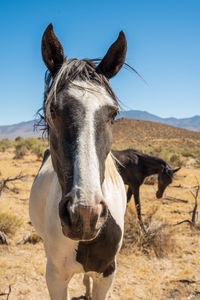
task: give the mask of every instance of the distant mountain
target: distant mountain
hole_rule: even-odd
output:
[[[200,132],[200,116],[196,116],[189,118],[180,119],[176,118],[162,118],[144,111],[133,110],[129,110],[129,111],[120,112],[118,118],[123,118],[141,120],[155,122],[170,125],[172,126]],[[16,124],[12,125],[0,126],[0,139],[4,138],[8,138],[12,140],[19,136],[24,137],[22,138],[33,137],[41,137],[42,133],[39,129],[36,131],[34,131],[34,120],[30,120],[32,121],[23,122]]]
[[[12,140],[19,136],[24,137],[22,138],[33,137],[37,137],[41,136],[41,132],[37,131],[34,131],[34,122],[33,120],[31,121],[23,122],[16,124],[10,125],[0,126],[0,139],[5,138]]]
[[[200,132],[200,116],[198,115],[194,116],[190,118],[172,118],[174,117],[166,118],[162,118],[144,111],[133,110],[129,110],[129,111],[120,112],[119,117],[119,118],[123,117],[126,118],[139,120],[143,120],[161,123],[177,127]]]
[[[113,128],[113,146],[115,149],[119,149],[136,147],[136,149],[143,149],[143,147],[150,147],[153,145],[165,145],[166,148],[171,145],[181,147],[187,147],[193,149],[200,149],[200,132],[191,131],[189,130],[155,122],[140,120],[124,118],[120,118],[115,121]]]

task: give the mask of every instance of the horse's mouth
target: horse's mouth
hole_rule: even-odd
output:
[[[91,241],[95,239],[99,234],[104,224],[104,221],[103,224],[101,226],[94,230],[84,230],[84,227],[82,226],[77,226],[74,228],[67,225],[66,223],[61,220],[61,225],[63,234],[68,238],[73,240],[76,241]]]

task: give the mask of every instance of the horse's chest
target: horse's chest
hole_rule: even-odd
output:
[[[115,269],[115,263],[114,259],[117,252],[119,248],[119,244],[122,236],[122,232],[120,227],[115,221],[109,212],[108,218],[105,224],[97,238],[91,241],[87,242],[79,242],[77,251],[76,260],[81,264],[86,272],[94,271],[99,273],[103,273],[104,278],[105,277],[113,273]]]

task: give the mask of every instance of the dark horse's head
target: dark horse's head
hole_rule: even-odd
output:
[[[118,103],[109,83],[109,79],[116,75],[124,63],[127,47],[125,35],[121,32],[104,57],[97,66],[94,60],[84,60],[72,59],[66,60],[62,46],[58,39],[54,33],[52,23],[46,29],[43,35],[42,42],[42,57],[49,71],[46,77],[46,84],[44,104],[44,115],[48,128],[52,163],[62,190],[62,197],[59,204],[59,214],[64,235],[75,240],[90,240],[95,238],[107,218],[108,210],[102,191],[102,185],[104,181],[105,165],[106,159],[111,149],[112,137],[111,127],[118,110]]]
[[[164,192],[167,186],[172,183],[174,173],[175,173],[181,168],[172,169],[166,162],[165,164],[161,166],[161,169],[158,174],[158,191],[156,193],[156,197],[158,198],[162,198]]]

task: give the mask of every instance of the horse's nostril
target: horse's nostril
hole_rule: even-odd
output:
[[[108,213],[108,209],[106,205],[104,205],[103,204],[102,209],[100,216],[101,218],[106,217],[106,216]]]
[[[72,220],[70,208],[73,202],[73,198],[71,194],[67,194],[69,195],[64,196],[60,202],[59,205],[59,215],[62,221],[61,224],[67,223],[66,224],[69,226],[73,225],[72,224]]]
[[[71,226],[72,222],[71,223],[71,218],[70,213],[67,207],[66,206],[63,212],[63,216],[64,215],[66,216],[64,217],[65,221],[68,225],[69,226]]]
[[[77,194],[70,192],[62,198],[59,204],[59,215],[61,220],[62,228],[63,233],[68,237],[74,239],[84,239],[88,240],[95,237],[97,233],[102,226],[105,222],[107,218],[108,214],[108,208],[104,200],[100,197],[96,197],[93,205],[84,205],[80,204],[77,198]]]
[[[104,202],[103,200],[99,203],[103,206],[106,206],[105,200]]]

